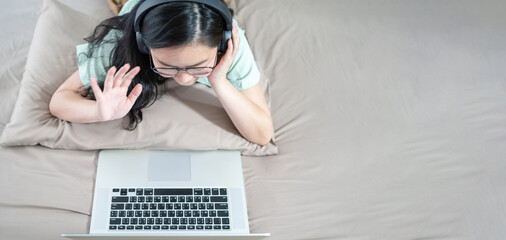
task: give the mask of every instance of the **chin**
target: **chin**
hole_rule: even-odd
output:
[[[182,82],[177,80],[175,80],[179,85],[186,86],[190,86],[196,83],[197,81],[197,79],[193,79],[191,80],[186,82]]]

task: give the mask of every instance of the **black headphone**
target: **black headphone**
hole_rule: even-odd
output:
[[[190,2],[203,4],[209,7],[214,10],[223,17],[225,21],[226,27],[223,32],[221,41],[218,46],[218,52],[225,53],[227,49],[227,43],[230,38],[231,40],[232,24],[232,15],[230,11],[225,3],[219,0],[145,0],[139,7],[136,13],[134,25],[134,30],[136,33],[136,39],[139,51],[145,54],[149,54],[149,49],[144,42],[141,33],[141,28],[140,26],[143,18],[147,13],[152,8],[165,3],[176,2]]]

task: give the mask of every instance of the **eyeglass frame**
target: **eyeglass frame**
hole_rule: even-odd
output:
[[[199,67],[179,68],[159,68],[155,67],[152,60],[152,56],[150,52],[149,53],[149,57],[151,70],[157,74],[163,77],[172,77],[176,76],[179,72],[179,71],[183,70],[187,73],[195,77],[205,77],[209,76],[212,72],[212,71],[207,74],[204,76],[196,76],[187,71],[189,69],[201,69],[208,68],[212,70],[216,67],[218,59],[219,52],[216,53],[215,62],[213,67]],[[178,71],[173,75],[170,75],[172,76],[160,72],[159,69],[174,70]]]

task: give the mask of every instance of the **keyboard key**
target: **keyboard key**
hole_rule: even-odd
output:
[[[154,223],[154,218],[147,218],[147,224],[149,225],[153,225]]]
[[[210,225],[206,225],[205,228],[207,230],[212,230],[212,226]]]
[[[138,223],[138,219],[136,218],[130,218],[130,224],[135,225]]]
[[[203,230],[204,228],[204,226],[200,225],[196,226],[196,229],[199,230]]]
[[[143,226],[135,226],[135,230],[142,230],[143,228]]]
[[[204,224],[204,218],[197,218],[197,224]]]
[[[142,209],[145,210],[149,209],[149,204],[145,203],[143,204],[142,205]]]
[[[160,226],[153,226],[153,230],[160,230]]]
[[[184,212],[182,211],[176,211],[176,217],[183,217]]]
[[[207,225],[208,224],[212,224],[213,221],[212,218],[205,218],[205,224]]]
[[[152,228],[153,227],[149,225],[145,225],[144,228],[144,230],[151,230]]]
[[[207,206],[208,211],[209,210],[214,209],[214,204],[212,203],[208,203]]]
[[[155,224],[160,225],[163,223],[163,219],[161,218],[156,218],[155,220]]]
[[[119,211],[119,217],[126,217],[126,211]]]
[[[132,204],[130,203],[126,204],[125,205],[125,209],[127,210],[131,210],[132,208]]]
[[[171,203],[167,204],[165,205],[167,206],[165,206],[167,210],[172,210],[174,207],[175,206]]]
[[[114,218],[118,216],[118,211],[111,211],[110,216],[112,218]]]
[[[211,189],[209,188],[205,188],[204,191],[204,195],[211,195]]]
[[[194,210],[198,209],[198,204],[194,203],[193,203],[191,204],[190,205],[190,209]]]
[[[128,201],[128,197],[123,197],[113,196],[112,198],[112,202],[122,202],[127,203]]]
[[[225,224],[230,224],[229,219],[230,218],[222,218],[222,223]]]
[[[145,225],[146,223],[146,218],[139,218],[139,224],[141,225]]]
[[[225,230],[230,230],[230,226],[228,225],[224,225],[221,227]]]
[[[144,195],[153,195],[153,189],[151,188],[148,188],[144,189]]]
[[[202,202],[209,202],[210,200],[209,196],[205,196],[202,198]]]
[[[164,218],[163,220],[163,224],[168,225],[170,225],[171,221],[171,219],[169,218]]]
[[[145,197],[144,196],[140,196],[139,198],[138,196],[138,202],[143,203],[141,202],[145,202]]]
[[[195,226],[190,225],[189,227],[188,225],[188,230],[195,230]]]
[[[204,217],[208,217],[209,215],[208,211],[201,211],[201,216]]]
[[[227,197],[225,196],[212,196],[211,198],[211,202],[227,202]]]
[[[186,218],[180,218],[180,224],[184,225],[188,224],[188,219]]]
[[[140,210],[141,208],[140,209],[141,205],[139,204],[134,204],[133,207],[134,210]]]
[[[219,195],[219,192],[217,188],[213,188],[212,191],[212,195]]]
[[[153,197],[148,196],[147,198],[146,196],[146,202],[151,202],[149,203],[153,202]]]
[[[119,192],[120,190],[121,189],[115,188],[114,187],[113,192]]]
[[[227,192],[226,188],[220,188],[219,191],[220,191],[220,195],[227,195]]]
[[[121,195],[127,195],[127,189],[121,189]]]
[[[134,226],[130,225],[128,227],[127,225],[127,230],[134,230]]]
[[[177,228],[180,230],[185,230],[188,228],[184,225],[181,225]]]
[[[117,226],[109,226],[109,230],[117,230]]]
[[[129,220],[131,219],[127,218],[122,218],[122,224],[124,225],[128,225],[129,224]]]
[[[136,190],[136,194],[137,196],[142,195],[143,195],[143,189],[139,188],[137,189]]]
[[[134,192],[137,190],[133,188],[129,188],[128,191],[129,192]]]
[[[212,217],[216,217],[216,211],[215,210],[211,210],[210,212],[209,210],[209,216]]]
[[[199,211],[200,210],[205,210],[206,209],[206,205],[203,203],[202,203],[198,204]]]
[[[110,224],[113,225],[121,224],[121,218],[110,218]]]
[[[173,230],[177,230],[177,226],[172,226],[174,225],[170,226],[170,229]]]
[[[163,198],[162,196],[162,202],[166,203],[169,202],[169,197],[164,196]]]
[[[167,211],[160,211],[160,215],[159,213],[160,217],[167,217]]]
[[[191,217],[192,216],[192,212],[188,210],[186,211],[184,211],[184,217]]]
[[[196,210],[195,210],[193,211],[192,212],[192,216],[195,217],[200,217],[200,211]]]
[[[179,203],[184,202],[185,202],[185,197],[181,196],[178,197],[178,202],[181,202]]]
[[[198,196],[197,195],[194,199],[194,202],[201,202],[202,201],[202,197]]]
[[[172,225],[178,225],[179,223],[179,218],[172,218]]]
[[[177,202],[177,197],[174,196],[170,196],[170,202],[173,203]]]
[[[218,230],[222,229],[221,228],[221,226],[217,226],[215,225],[213,229]]]
[[[229,216],[229,212],[227,211],[218,211],[218,216],[221,217],[228,217]]]
[[[203,189],[201,188],[195,188],[194,191],[194,195],[202,195],[203,193]]]
[[[154,198],[154,202],[159,202],[157,203],[161,202],[161,197],[159,196],[155,196]]]
[[[135,217],[142,217],[142,211],[135,211]]]
[[[221,218],[214,218],[213,220],[214,224],[221,224]]]
[[[157,204],[151,203],[153,204],[148,205],[151,207],[148,209],[152,210],[156,210],[157,208]]]
[[[183,205],[182,203],[182,208],[185,210],[189,210],[190,209],[190,205],[188,203],[184,203]]]
[[[186,198],[186,202],[190,202],[189,203],[193,202],[193,197],[189,196],[187,197]]]
[[[196,224],[196,218],[189,218],[189,224],[194,224],[192,225]]]
[[[215,209],[228,209],[228,204],[226,203],[216,203],[215,205]]]
[[[184,189],[155,189],[154,191],[154,195],[193,195],[193,190],[190,188]]]
[[[163,225],[162,228],[162,230],[168,230],[169,228],[169,226],[165,225]]]
[[[123,210],[124,208],[124,204],[117,204],[113,203],[112,205],[111,203],[111,209],[116,210]]]
[[[151,212],[149,211],[143,211],[143,217],[150,217],[151,216]]]

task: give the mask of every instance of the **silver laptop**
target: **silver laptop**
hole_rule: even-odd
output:
[[[63,237],[74,239],[189,239],[209,240],[220,239],[261,239],[271,235],[267,233],[250,233],[248,219],[240,153],[236,151],[170,151],[136,150],[102,150],[99,155],[92,214],[89,234],[62,234]]]

